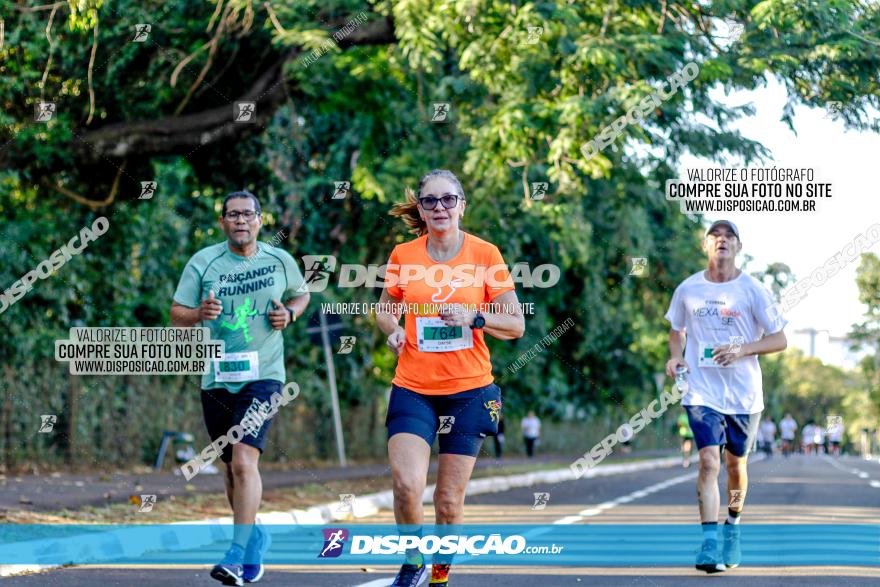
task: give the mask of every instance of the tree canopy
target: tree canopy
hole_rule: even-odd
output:
[[[735,121],[754,112],[755,105],[725,105],[718,93],[761,87],[771,76],[782,81],[789,96],[782,116],[790,125],[795,104],[826,107],[833,102],[850,128],[879,130],[868,112],[878,106],[878,5],[868,1],[724,0],[695,3],[642,1],[578,2],[300,0],[291,2],[76,0],[43,4],[5,1],[0,11],[0,210],[5,216],[0,280],[6,288],[99,215],[111,221],[108,233],[0,316],[6,330],[0,352],[13,373],[53,370],[52,341],[74,325],[166,325],[171,294],[188,256],[223,237],[216,225],[220,195],[246,187],[261,197],[266,216],[263,238],[284,230],[284,247],[296,256],[330,254],[347,263],[384,263],[394,244],[411,237],[387,211],[430,168],[449,168],[461,176],[470,204],[465,229],[497,244],[508,263],[559,265],[563,279],[553,288],[520,290],[520,300],[536,304],[522,341],[492,345],[494,368],[514,413],[533,407],[549,415],[592,414],[612,403],[628,409],[656,392],[653,376],[663,366],[666,326],[662,317],[675,284],[700,267],[700,227],[664,200],[662,188],[686,153],[726,162],[758,163],[770,153],[732,128]],[[358,336],[358,351],[344,359],[341,389],[351,425],[359,405],[375,417],[395,363],[369,316],[344,317],[347,328]],[[692,62],[700,72],[606,149],[588,159],[581,148]],[[82,389],[65,375],[46,376],[44,398],[28,398],[23,380],[7,377],[6,437],[23,424],[18,414],[45,404],[67,407]],[[323,373],[317,353],[298,326],[286,335],[291,377],[308,379],[319,413]],[[504,367],[568,317],[577,324],[554,345],[505,380]],[[376,301],[378,290],[330,288],[313,301]],[[139,397],[159,397],[175,378],[121,383]],[[95,419],[107,416],[97,406],[116,402],[96,393],[85,405]],[[252,122],[235,121],[236,102],[254,103]],[[649,259],[645,277],[629,275],[632,257]],[[335,181],[350,181],[349,197],[331,198]],[[138,200],[143,181],[158,182],[154,198]],[[84,381],[111,394],[120,387],[109,379]],[[533,182],[549,184],[544,200],[531,199]],[[434,120],[435,104],[449,105],[445,121]],[[54,104],[48,121],[37,116],[44,103]],[[95,424],[69,422],[92,435]]]

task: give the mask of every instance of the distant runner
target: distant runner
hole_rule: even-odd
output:
[[[534,455],[534,449],[540,440],[541,430],[541,422],[533,410],[529,410],[526,417],[521,422],[521,429],[527,456],[531,459]]]
[[[820,455],[825,453],[825,429],[821,426],[817,424],[814,424],[813,429],[813,446],[816,454]]]
[[[227,497],[234,515],[233,543],[221,562],[212,569],[210,576],[228,586],[259,581],[263,574],[262,558],[269,545],[269,534],[254,525],[262,494],[262,483],[258,466],[271,420],[266,414],[270,411],[272,394],[281,393],[285,375],[282,330],[304,312],[310,297],[303,285],[303,278],[292,256],[284,250],[256,240],[262,225],[260,202],[250,191],[229,193],[224,202],[219,223],[228,240],[207,247],[194,254],[185,267],[173,298],[170,315],[173,326],[193,327],[200,323],[212,330],[212,339],[224,340],[226,353],[223,359],[213,361],[211,370],[201,378],[201,399],[206,425],[212,442],[225,435],[231,439],[220,456],[226,467],[225,481]],[[240,425],[245,433],[236,442],[230,429]]]
[[[688,416],[686,412],[681,412],[676,421],[677,432],[680,438],[680,448],[682,455],[682,466],[685,468],[689,467],[693,440],[694,437],[688,420]]]
[[[780,422],[779,427],[782,443],[783,456],[788,457],[795,450],[795,440],[798,424],[796,420],[794,420],[790,413],[786,413],[784,418]]]
[[[838,456],[841,454],[841,448],[844,432],[844,426],[841,420],[836,420],[830,424],[827,430],[829,445],[829,455]]]
[[[394,207],[391,214],[401,217],[419,238],[397,245],[391,253],[388,274],[401,281],[383,290],[380,303],[404,303],[408,307],[435,304],[456,304],[439,312],[406,312],[404,328],[399,325],[400,314],[377,313],[377,324],[387,337],[387,344],[398,357],[386,419],[389,458],[392,471],[395,519],[401,535],[422,535],[423,497],[433,442],[439,435],[439,464],[433,502],[437,525],[450,525],[462,522],[466,487],[485,436],[496,434],[502,408],[501,390],[494,382],[486,334],[504,341],[522,337],[525,326],[512,281],[498,247],[459,228],[466,209],[464,190],[455,175],[445,170],[433,170],[420,179],[417,196],[408,190],[407,201]],[[426,569],[423,555],[416,549],[406,552],[406,559],[392,585],[396,587],[414,587],[424,581]],[[430,581],[431,587],[447,587],[452,556],[434,554]],[[463,274],[462,279],[443,278],[445,266],[455,269],[496,268],[477,281]],[[413,268],[438,277],[431,286],[424,278],[403,279]],[[479,305],[495,301],[508,311],[480,312]]]
[[[801,441],[804,453],[808,455],[814,454],[815,446],[815,440],[814,425],[812,420],[808,420],[801,431]]]
[[[760,450],[764,452],[768,458],[772,457],[773,447],[775,443],[776,427],[768,413],[760,424],[759,435],[761,441]]]
[[[689,368],[688,388],[682,399],[699,452],[700,468],[697,485],[697,498],[703,533],[703,544],[696,560],[696,568],[711,574],[738,566],[741,558],[738,526],[747,490],[747,455],[754,443],[761,412],[764,408],[761,372],[757,356],[786,349],[787,343],[783,330],[786,322],[779,313],[770,311],[774,301],[769,291],[757,280],[736,267],[735,260],[742,247],[738,230],[731,221],[715,221],[707,232],[702,246],[708,257],[707,269],[690,276],[676,288],[665,318],[671,323],[669,338],[670,358],[666,365],[667,376],[674,377],[677,366]],[[726,447],[725,460],[728,477],[728,514],[724,529],[724,554],[718,552],[717,531],[720,503],[718,483],[721,447]]]

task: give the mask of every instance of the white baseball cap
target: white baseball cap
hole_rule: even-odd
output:
[[[726,220],[717,220],[710,225],[706,232],[707,236],[715,228],[719,226],[726,226],[734,233],[738,240],[741,240],[739,232],[737,226],[733,222]]]

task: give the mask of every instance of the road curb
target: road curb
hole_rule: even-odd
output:
[[[321,524],[363,518],[393,507],[393,493],[389,490],[354,498],[350,509],[341,507],[341,502],[331,502],[300,510],[266,512],[257,515],[258,522],[268,526],[267,531],[274,525]],[[466,492],[468,496],[505,491],[514,488],[527,487],[543,483],[556,483],[577,480],[570,467],[510,475],[502,475],[472,480],[468,483]],[[204,532],[185,532],[185,543],[177,537],[177,544],[182,547],[194,547],[203,546],[225,539],[232,540],[233,517],[229,516],[195,521],[171,523],[171,527],[181,525],[195,526],[204,525]],[[681,457],[668,457],[630,463],[598,466],[587,470],[579,479],[585,479],[681,465]],[[107,532],[106,541],[100,546],[104,552],[117,552],[127,557],[135,556],[168,547],[160,539],[151,545],[140,540],[135,543],[121,539],[127,530]],[[50,546],[54,550],[77,552],[78,537],[32,541],[31,549],[35,556]],[[0,577],[45,571],[64,566],[60,564],[43,565],[34,564],[0,564]],[[426,487],[423,497],[423,503],[432,503],[435,485]]]

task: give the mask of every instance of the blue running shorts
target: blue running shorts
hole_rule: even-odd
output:
[[[439,436],[439,454],[461,454],[475,457],[479,453],[484,437],[497,434],[499,420],[501,413],[501,389],[493,383],[487,386],[448,395],[425,395],[396,385],[392,387],[386,421],[389,439],[397,433],[411,433],[424,439],[429,445],[433,445],[435,436]]]

